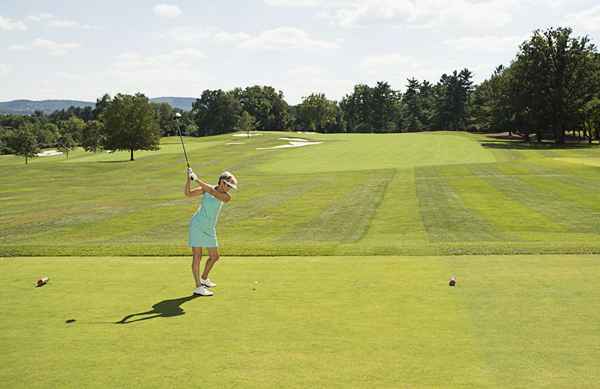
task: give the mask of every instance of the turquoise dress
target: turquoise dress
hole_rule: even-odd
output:
[[[216,233],[216,226],[223,202],[221,201],[206,191],[202,196],[202,200],[200,206],[191,219],[189,229],[189,236],[188,245],[191,247],[197,247],[214,248],[218,247],[218,243]]]

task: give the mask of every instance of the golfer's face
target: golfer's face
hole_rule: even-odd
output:
[[[223,191],[227,192],[231,189],[229,185],[227,184],[225,180],[221,180],[221,187]]]

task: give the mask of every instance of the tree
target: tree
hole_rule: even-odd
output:
[[[433,121],[435,105],[434,86],[429,82],[425,80],[421,82],[420,87],[419,85],[418,103],[420,109],[421,115],[419,119],[421,123],[424,130],[429,130],[433,128]]]
[[[285,102],[282,91],[276,91],[273,87],[256,85],[243,90],[239,88],[234,89],[232,93],[239,101],[243,109],[256,118],[259,124],[257,129],[262,130],[281,130],[286,128],[288,124],[288,104]]]
[[[59,122],[60,132],[65,134],[69,134],[75,143],[80,143],[82,137],[83,131],[87,124],[81,119],[75,116],[71,116],[66,120]]]
[[[258,124],[256,119],[246,111],[243,111],[239,121],[239,129],[242,131],[246,131],[248,136],[249,138],[250,136],[250,132],[256,129],[257,125]]]
[[[139,93],[135,95],[129,95],[117,94],[102,114],[104,124],[105,148],[111,150],[130,150],[130,161],[134,161],[134,150],[158,150],[160,139],[160,131],[155,112],[147,97]]]
[[[103,122],[96,120],[90,120],[86,125],[83,131],[81,142],[81,146],[88,152],[95,152],[102,148],[105,142],[104,127]]]
[[[297,121],[301,129],[307,129],[312,131],[323,132],[333,124],[336,123],[337,106],[335,102],[328,100],[324,94],[313,93],[307,97],[304,97],[302,103],[298,106],[297,115]]]
[[[377,82],[376,86],[371,89],[371,98],[369,104],[371,107],[370,111],[372,112],[371,123],[372,128],[380,131],[377,132],[393,132],[398,128],[401,97],[400,93],[392,89],[387,82]]]
[[[564,143],[566,130],[575,127],[581,118],[581,110],[593,97],[598,88],[598,65],[596,47],[591,43],[588,36],[573,38],[571,28],[559,28],[542,31],[536,29],[531,38],[521,45],[515,61],[511,66],[513,84],[511,90],[513,96],[519,100],[515,115],[521,114],[526,126],[537,128],[539,141],[542,137],[545,129],[551,132],[556,143],[560,144]]]
[[[177,134],[177,123],[175,119],[175,112],[173,108],[167,103],[158,103],[160,104],[153,103],[154,108],[155,108],[158,120],[161,133],[162,136],[169,136]]]
[[[458,130],[465,127],[468,119],[467,106],[472,87],[472,74],[468,69],[464,69],[459,72],[455,70],[451,75],[443,74],[435,88],[436,105],[435,108],[435,122],[438,128],[443,129]]]
[[[193,103],[192,114],[194,115],[195,121],[202,135],[209,135],[222,134],[228,132],[233,132],[237,127],[242,109],[239,101],[234,92],[227,92],[220,89],[216,90],[204,90],[200,98]]]
[[[36,137],[38,145],[42,147],[49,147],[54,145],[57,141],[59,134],[59,129],[54,123],[48,122],[43,124],[36,126]]]
[[[402,98],[402,128],[408,131],[418,131],[424,128],[421,121],[422,115],[419,92],[420,87],[419,83],[416,79],[412,78],[407,80],[408,82],[407,89]]]
[[[75,148],[76,144],[75,140],[74,140],[72,135],[68,132],[63,132],[59,137],[57,141],[58,149],[60,151],[64,153],[65,153],[67,159],[68,159],[70,151]]]
[[[583,123],[585,132],[588,138],[588,142],[591,144],[594,137],[600,141],[600,98],[596,97],[591,100],[581,109],[583,118]]]
[[[344,113],[346,120],[349,132],[372,132],[373,128],[371,119],[373,115],[372,111],[371,100],[371,88],[365,84],[359,84],[354,86],[353,93],[345,96],[340,103],[340,107]]]
[[[101,116],[106,110],[110,104],[112,100],[111,96],[108,94],[104,94],[101,98],[96,100],[96,104],[94,110],[93,108],[93,112],[94,120],[101,120]]]
[[[39,150],[35,135],[35,130],[32,124],[28,123],[12,131],[9,131],[5,139],[7,149],[16,155],[23,156],[25,159],[25,163],[28,164],[28,159],[35,157]]]

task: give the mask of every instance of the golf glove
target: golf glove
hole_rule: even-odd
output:
[[[192,181],[196,180],[196,181],[198,180],[198,176],[195,174],[191,168],[188,168],[187,171],[188,175]]]

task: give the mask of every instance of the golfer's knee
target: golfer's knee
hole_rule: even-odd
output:
[[[217,253],[215,254],[211,254],[210,256],[210,260],[213,262],[215,262],[219,260],[220,259],[220,255]]]

